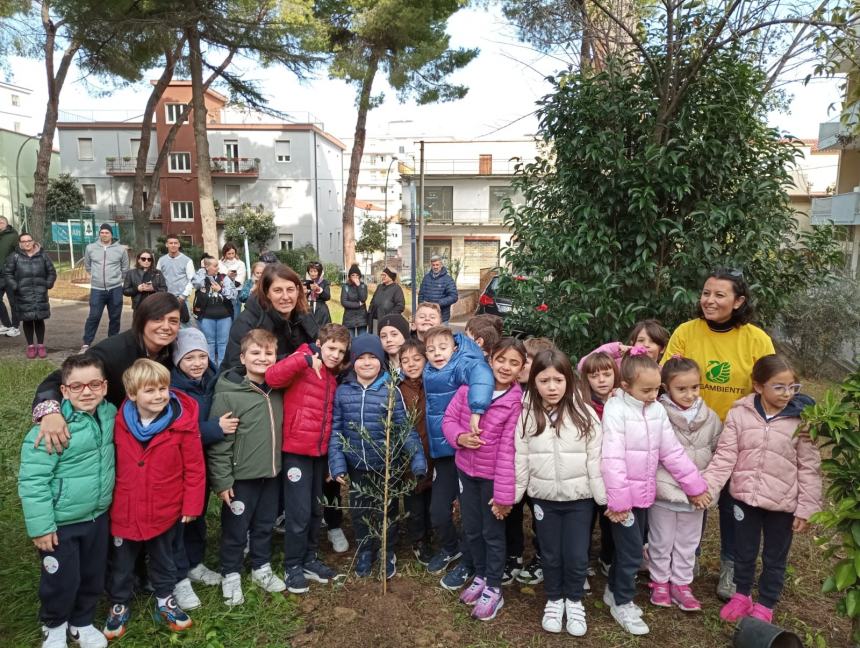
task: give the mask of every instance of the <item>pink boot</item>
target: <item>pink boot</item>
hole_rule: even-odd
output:
[[[651,591],[650,601],[652,605],[669,608],[672,607],[672,601],[670,596],[669,583],[661,583],[652,581],[648,584]]]
[[[475,576],[471,584],[461,593],[459,598],[462,603],[472,606],[477,604],[485,588],[485,579]]]
[[[36,348],[38,357],[41,358],[46,358],[47,354],[45,345],[41,344],[38,344]]]
[[[753,610],[753,603],[750,596],[735,593],[728,602],[724,605],[720,611],[720,617],[723,621],[730,622],[736,622],[741,618],[750,615]]]
[[[759,603],[755,603],[749,615],[760,620],[768,623],[772,623],[773,613],[773,609],[767,607]]]
[[[26,357],[29,359],[33,359],[36,357],[37,353],[36,346],[34,345],[28,345],[26,351]]]

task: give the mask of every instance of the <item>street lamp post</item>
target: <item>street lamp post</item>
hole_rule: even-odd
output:
[[[388,166],[385,182],[384,214],[385,242],[384,256],[383,261],[385,266],[387,264],[388,240],[388,215],[387,211],[388,195],[388,184],[390,171],[394,162],[398,160],[397,156],[393,156]]]
[[[20,214],[20,190],[19,167],[20,156],[27,142],[37,138],[41,138],[41,133],[29,136],[26,138],[19,148],[16,157],[16,207],[19,214]],[[16,224],[20,227],[20,223]]]

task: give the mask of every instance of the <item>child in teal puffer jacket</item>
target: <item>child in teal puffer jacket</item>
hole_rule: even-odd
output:
[[[87,646],[107,646],[107,639],[93,625],[96,606],[104,587],[108,548],[109,529],[107,512],[112,500],[115,476],[114,433],[115,407],[105,400],[107,388],[102,362],[91,355],[75,355],[66,359],[61,368],[62,413],[71,434],[68,447],[62,454],[50,453],[34,444],[40,427],[34,426],[24,440],[19,475],[19,490],[27,532],[38,549],[41,560],[41,577],[39,589],[44,646],[65,646],[67,633],[75,641]]]

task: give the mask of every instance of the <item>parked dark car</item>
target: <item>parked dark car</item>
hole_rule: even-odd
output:
[[[480,296],[477,308],[475,314],[490,314],[499,316],[504,318],[512,311],[512,302],[510,298],[501,297],[496,294],[498,289],[499,281],[499,277],[497,273],[490,281]]]

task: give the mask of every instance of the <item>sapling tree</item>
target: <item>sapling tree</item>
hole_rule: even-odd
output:
[[[354,421],[349,423],[351,430],[358,435],[359,443],[354,442],[347,433],[339,435],[344,454],[354,453],[369,459],[368,465],[375,463],[374,458],[383,460],[376,468],[368,468],[368,477],[360,482],[351,482],[349,487],[350,501],[348,508],[355,514],[360,514],[369,531],[368,543],[374,544],[378,541],[381,546],[379,565],[383,595],[387,593],[386,562],[389,530],[407,517],[408,513],[398,510],[396,505],[400,498],[413,492],[416,484],[415,476],[412,472],[412,460],[416,452],[423,452],[415,430],[415,412],[410,412],[404,421],[396,421],[394,414],[402,397],[397,387],[398,373],[395,369],[385,383],[386,397],[386,407],[382,417],[384,436],[371,435],[365,427]],[[358,551],[366,550],[366,546],[358,547]],[[325,506],[331,506],[332,502],[325,502]]]

